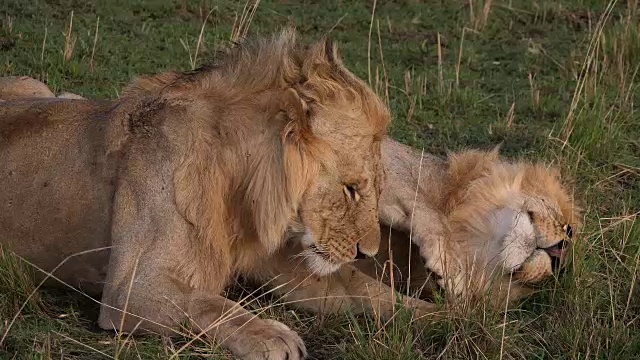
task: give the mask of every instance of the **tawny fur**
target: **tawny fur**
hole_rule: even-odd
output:
[[[534,285],[553,276],[549,248],[559,243],[570,244],[572,240],[567,233],[567,225],[575,232],[580,227],[580,210],[569,195],[557,169],[540,163],[514,162],[501,159],[496,148],[492,151],[469,150],[450,154],[445,160],[423,153],[391,140],[384,140],[382,149],[383,163],[387,176],[380,202],[380,219],[382,226],[383,247],[375,261],[361,262],[359,268],[372,276],[381,270],[374,263],[383,264],[390,259],[390,249],[396,266],[400,271],[394,278],[406,281],[411,274],[410,285],[414,292],[425,286],[427,290],[436,289],[435,279],[428,274],[435,273],[438,285],[450,291],[454,296],[479,298],[488,295],[494,305],[503,307],[508,291],[510,304],[530,293]],[[567,248],[559,250],[561,265],[565,264]],[[504,224],[515,227],[502,229]],[[422,291],[423,295],[428,296],[430,291]],[[384,240],[390,235],[391,241]]]
[[[67,92],[60,93],[56,96],[45,84],[37,80],[27,76],[8,76],[6,77],[0,77],[0,102],[10,100],[32,98],[52,98],[54,97],[66,99],[86,99],[79,95]]]
[[[30,77],[24,76],[9,76],[9,77],[0,77],[0,101],[28,98],[44,98],[55,97],[52,91],[44,84]]]

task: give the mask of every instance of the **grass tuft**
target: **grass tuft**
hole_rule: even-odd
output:
[[[41,298],[37,293],[29,299],[29,295],[34,291],[35,286],[32,280],[33,276],[33,270],[18,257],[12,253],[6,250],[0,245],[0,319],[4,319],[0,324],[0,333],[3,333],[4,326],[8,325],[4,320],[11,319],[26,302],[22,312],[22,316],[33,315],[43,315],[44,304]]]

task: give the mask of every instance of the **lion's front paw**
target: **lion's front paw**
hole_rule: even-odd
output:
[[[451,296],[455,299],[463,299],[469,296],[471,284],[464,274],[459,273],[452,276],[444,277],[437,280],[438,285],[447,292]]]
[[[226,345],[239,359],[248,360],[282,360],[286,359],[291,360],[299,360],[307,358],[307,352],[304,343],[298,334],[285,325],[275,320],[269,320],[255,319],[237,331],[232,338],[225,340]]]
[[[411,297],[404,297],[403,300],[404,306],[408,309],[412,311],[414,319],[429,319],[433,320],[439,318],[441,314],[442,310],[438,308],[438,306],[433,303],[429,302],[419,299]]]

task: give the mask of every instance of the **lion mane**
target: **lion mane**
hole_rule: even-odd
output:
[[[506,160],[500,157],[498,147],[491,151],[471,150],[450,153],[446,159],[423,153],[387,138],[383,143],[382,154],[387,177],[379,205],[384,247],[374,261],[364,262],[358,268],[373,276],[381,271],[375,263],[383,264],[392,260],[394,264],[396,285],[407,287],[429,300],[432,290],[444,289],[456,298],[483,298],[488,294],[491,304],[503,306],[506,298],[511,304],[534,290],[535,286],[552,277],[565,265],[572,238],[581,225],[581,209],[570,196],[557,168],[545,164]]]

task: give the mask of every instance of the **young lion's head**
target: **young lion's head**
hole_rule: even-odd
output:
[[[578,210],[561,184],[559,173],[554,169],[540,164],[512,163],[499,159],[496,152],[481,152],[471,151],[453,155],[450,160],[451,190],[448,207],[450,212],[448,217],[452,242],[466,254],[458,265],[463,268],[470,281],[464,284],[457,284],[458,292],[486,290],[490,288],[502,287],[501,294],[506,293],[508,285],[511,301],[529,292],[532,285],[547,279],[566,264],[568,250],[572,242],[575,229],[579,224]]]

